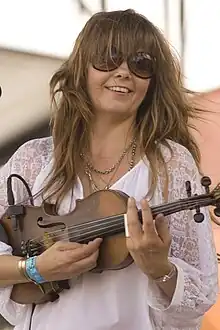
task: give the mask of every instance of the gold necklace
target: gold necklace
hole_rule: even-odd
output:
[[[135,149],[136,147],[136,138],[134,138],[130,143],[123,151],[120,157],[116,163],[111,167],[110,168],[103,171],[100,170],[95,168],[90,162],[85,159],[85,157],[84,153],[81,153],[81,156],[86,163],[86,167],[92,172],[97,172],[95,173],[105,175],[109,174],[115,170],[118,165],[119,165],[126,154],[129,150],[132,145],[133,145],[132,150],[135,145]]]
[[[95,182],[92,176],[91,170],[90,170],[88,166],[86,166],[85,170],[85,174],[88,176],[91,187],[93,192],[99,191],[100,189]],[[134,143],[132,149],[132,151],[131,160],[129,164],[129,171],[133,168],[135,163],[135,158],[137,145],[138,144]],[[115,174],[114,172],[113,175],[110,179],[108,183],[106,185],[102,190],[107,190],[109,189],[111,185],[110,184]],[[119,167],[120,163],[119,163],[116,169]]]

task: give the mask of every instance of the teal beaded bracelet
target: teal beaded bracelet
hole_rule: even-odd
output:
[[[32,281],[37,284],[45,283],[46,281],[41,275],[38,271],[36,265],[36,256],[32,257],[31,257],[27,259],[26,258],[25,266],[25,270],[27,275],[30,279]]]

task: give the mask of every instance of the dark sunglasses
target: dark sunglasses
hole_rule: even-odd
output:
[[[111,55],[107,57],[94,58],[92,64],[95,69],[101,71],[112,71],[119,67],[125,61],[126,61],[129,69],[134,75],[140,78],[144,79],[148,79],[152,77],[154,73],[154,62],[151,56],[148,54],[144,52],[137,52],[136,54],[128,56],[126,59],[118,52],[112,51]]]

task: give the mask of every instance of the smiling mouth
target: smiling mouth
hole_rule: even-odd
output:
[[[131,90],[125,87],[113,86],[111,87],[107,87],[108,90],[119,93],[124,94],[128,94],[132,92]]]

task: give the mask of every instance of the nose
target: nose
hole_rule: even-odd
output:
[[[115,74],[114,74],[116,78],[130,78],[131,76],[131,74],[127,64],[127,62],[123,62],[115,71]]]

